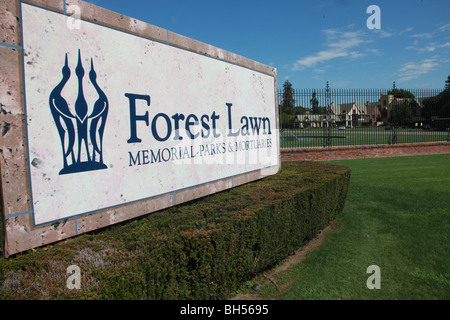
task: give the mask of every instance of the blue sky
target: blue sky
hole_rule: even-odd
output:
[[[388,1],[362,0],[230,0],[226,1],[208,0],[161,1],[145,0],[88,0],[88,2],[215,46],[277,68],[279,88],[288,79],[295,88],[323,88],[328,80],[332,88],[391,88],[394,80],[397,88],[443,88],[445,81],[450,74],[450,0],[392,0]],[[367,24],[374,12],[366,13],[369,5],[377,5],[380,10],[380,29],[368,29]]]

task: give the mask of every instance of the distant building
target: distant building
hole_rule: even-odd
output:
[[[389,122],[389,119],[393,106],[400,104],[405,104],[411,107],[412,120],[416,126],[423,126],[424,119],[421,115],[423,104],[423,98],[395,98],[394,95],[381,95],[377,102],[370,102],[360,103],[356,100],[350,103],[337,104],[331,103],[329,110],[330,115],[318,114],[311,114],[310,109],[303,115],[296,115],[294,126],[298,128],[325,128],[329,126],[343,126],[351,128],[362,126],[380,126]]]
[[[327,115],[310,114],[307,114],[303,115],[297,115],[295,121],[295,126],[301,128],[324,128],[329,126],[331,122]]]
[[[380,95],[380,106],[381,122],[386,123],[388,123],[389,116],[392,109],[392,103],[394,99],[394,95]]]
[[[381,126],[383,123],[383,121],[380,106],[379,104],[375,104],[371,110],[370,117],[370,124],[376,126]]]
[[[368,124],[370,120],[370,116],[367,110],[367,105],[362,103],[358,103],[356,99],[355,102],[351,103],[339,104],[340,105],[331,104],[331,113],[339,117],[338,125],[345,126],[350,128]]]

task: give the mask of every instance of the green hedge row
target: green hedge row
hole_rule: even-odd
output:
[[[9,299],[85,298],[92,299],[225,299],[236,293],[238,287],[256,274],[278,263],[328,225],[343,208],[350,179],[350,169],[340,166],[314,162],[284,162],[280,172],[276,175],[118,225],[113,226],[6,259],[0,257],[0,298]],[[81,289],[67,289],[68,275],[66,271],[69,265],[78,265],[81,271]]]

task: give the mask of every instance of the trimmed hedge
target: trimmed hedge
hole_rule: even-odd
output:
[[[0,258],[0,298],[5,299],[183,299],[225,299],[233,295],[242,283],[250,279],[256,274],[277,264],[324,228],[342,211],[350,179],[350,169],[342,166],[313,162],[283,162],[281,171],[273,176],[127,222],[8,258]],[[66,282],[69,275],[66,271],[69,265],[78,265],[81,270],[81,289],[67,289]]]

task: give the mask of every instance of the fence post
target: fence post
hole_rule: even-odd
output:
[[[325,99],[326,103],[326,107],[327,127],[327,132],[328,130],[327,137],[327,146],[330,147],[331,145],[331,94],[329,86],[329,82],[327,80],[326,87],[326,95]]]

